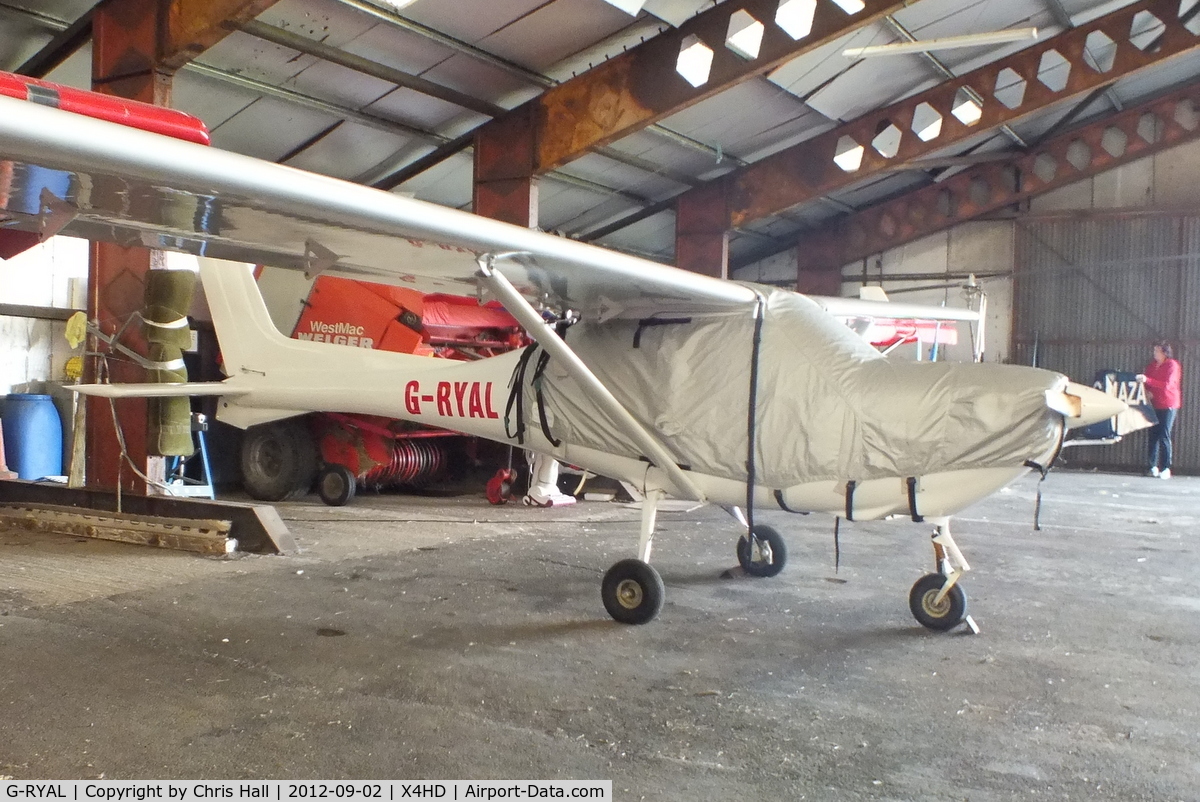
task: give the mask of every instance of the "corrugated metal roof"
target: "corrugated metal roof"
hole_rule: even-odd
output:
[[[544,5],[544,0],[490,0],[485,3],[472,4],[467,14],[460,3],[446,2],[427,2],[423,0],[404,8],[404,16],[465,42],[475,43],[525,17]]]
[[[826,120],[792,95],[767,81],[754,80],[744,83],[703,101],[663,121],[667,127],[734,155],[745,158],[772,145],[777,135],[794,136],[812,133],[824,125]]]
[[[941,82],[942,72],[921,55],[852,60],[841,54],[846,46],[900,41],[906,34],[928,38],[1035,25],[1048,35],[1129,4],[1128,0],[921,0],[881,20],[794,59],[765,77],[750,80],[669,117],[661,124],[682,137],[644,130],[611,144],[611,151],[649,162],[651,170],[593,155],[570,164],[563,178],[546,177],[540,193],[542,225],[580,234],[636,212],[645,203],[661,202],[687,188],[686,178],[706,180],[827,131],[838,120],[848,120]],[[371,0],[280,0],[258,20],[503,107],[513,107],[554,82],[714,5],[712,0],[649,0],[635,19],[602,0],[497,0],[468,4],[458,0],[418,0],[393,18],[371,6]],[[206,120],[218,146],[353,180],[374,181],[488,119],[479,113],[242,33],[233,33],[201,56],[197,65],[181,72],[174,85],[174,105]],[[765,237],[785,238],[849,208],[869,204],[932,180],[925,171],[880,175],[734,234],[731,248],[740,253]],[[0,0],[0,68],[14,69],[92,5],[94,0]],[[1200,54],[1177,59],[1115,84],[1110,99],[1098,98],[1075,116],[1078,123],[1109,112],[1114,101],[1127,105],[1200,75]],[[469,151],[409,181],[398,189],[439,203],[468,208],[471,200],[471,160]],[[674,248],[673,213],[660,213],[603,238],[605,244],[669,258]],[[952,73],[961,74],[1028,45],[939,51],[936,56]],[[1014,122],[1013,131],[1035,141],[1073,108],[1069,103]],[[1013,148],[1012,142],[990,131],[931,155],[940,157]],[[86,48],[53,73],[52,79],[81,87],[90,79]]]
[[[558,0],[551,3],[537,3],[537,8],[508,24],[476,43],[490,52],[534,70],[544,70],[631,25],[634,18],[602,0]]]

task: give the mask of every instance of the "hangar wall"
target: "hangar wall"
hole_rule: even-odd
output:
[[[0,303],[44,307],[83,308],[87,274],[88,242],[66,237],[55,237],[7,261],[0,260]],[[23,392],[41,392],[43,381],[63,381],[65,363],[71,352],[64,337],[65,323],[24,317],[0,316],[0,394]]]
[[[1052,369],[1078,371],[1085,376],[1110,365],[1139,370],[1149,361],[1150,343],[1159,338],[1173,342],[1183,367],[1184,405],[1175,428],[1176,470],[1200,474],[1200,145],[1193,142],[1034,199],[1029,217],[1015,223],[1017,286],[1015,350],[1018,361],[1028,361],[1035,331],[1039,341],[1039,363]],[[1134,437],[1115,447],[1082,449],[1068,455],[1072,465],[1139,470],[1145,467],[1145,437]]]
[[[1016,302],[1014,312],[1014,355],[1017,361],[1036,364],[1086,379],[1098,370],[1110,368],[1138,371],[1149,362],[1150,344],[1162,338],[1175,344],[1183,367],[1185,402],[1196,398],[1200,380],[1200,271],[1200,213],[1123,210],[1081,219],[1071,214],[1016,223]],[[1133,437],[1115,447],[1071,450],[1069,464],[1139,470],[1145,467],[1145,437]],[[1200,405],[1186,402],[1176,426],[1176,469],[1187,472],[1200,471]]]
[[[843,268],[843,294],[854,295],[862,284],[880,284],[895,298],[916,303],[963,305],[959,292],[951,287],[907,293],[912,287],[960,283],[972,272],[979,278],[989,297],[987,360],[1029,364],[1037,338],[1039,365],[1087,380],[1104,367],[1139,370],[1149,361],[1150,344],[1158,338],[1176,342],[1184,369],[1185,406],[1176,428],[1176,465],[1181,471],[1200,473],[1200,179],[1200,143],[1189,143],[1034,198],[1027,209],[1012,217],[964,224]],[[1067,454],[1072,465],[1142,470],[1145,437],[1139,435],[1116,447],[1079,449]],[[779,283],[796,274],[796,254],[791,251],[740,270],[735,277]]]
[[[976,275],[988,297],[989,310],[986,328],[986,361],[1005,361],[1008,356],[1013,258],[1013,227],[1010,221],[982,221],[969,223],[929,236],[909,244],[845,266],[843,270],[843,295],[855,296],[862,285],[882,286],[894,300],[910,303],[964,307],[966,303],[961,286],[971,274]],[[735,272],[734,278],[793,287],[797,272],[796,251],[790,250]],[[953,360],[971,359],[972,348],[966,326],[959,326],[959,344],[945,349],[943,356]],[[907,348],[901,355],[913,356]]]

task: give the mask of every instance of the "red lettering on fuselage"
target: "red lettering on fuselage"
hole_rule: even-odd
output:
[[[404,392],[404,404],[406,413],[417,416],[424,414],[423,404],[436,403],[436,414],[443,417],[453,417],[479,419],[496,419],[500,417],[493,406],[493,382],[437,382],[435,390],[436,395],[422,394],[420,381],[407,382]]]
[[[483,418],[484,414],[481,401],[480,382],[473,382],[471,386],[469,401],[469,413],[471,418]],[[460,411],[461,409],[461,401],[460,403]]]
[[[406,384],[405,393],[405,409],[409,414],[420,415],[419,382],[415,381],[411,381]]]
[[[459,417],[467,417],[467,413],[464,409],[464,398],[468,386],[468,382],[454,382],[454,390],[458,413]]]
[[[485,397],[486,417],[492,419],[498,419],[499,417],[492,407],[492,388],[493,386],[491,382],[487,382],[485,386]]]

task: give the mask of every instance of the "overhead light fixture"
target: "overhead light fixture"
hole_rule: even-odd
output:
[[[982,46],[1037,39],[1039,30],[1035,27],[1012,29],[983,33],[941,38],[929,40],[849,48],[843,50],[843,55],[851,58],[908,54],[948,49]]]
[[[605,0],[611,5],[633,16],[637,16],[644,5],[646,0]]]
[[[371,0],[374,4],[385,8],[389,10],[393,10],[397,11],[413,4],[417,0]]]

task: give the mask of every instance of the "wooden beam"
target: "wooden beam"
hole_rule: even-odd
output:
[[[122,513],[102,513],[63,506],[45,505],[0,505],[0,524],[33,531],[99,539],[222,556],[237,550],[237,541],[229,537],[231,521],[180,519]]]
[[[66,321],[81,310],[65,308],[17,304],[0,303],[0,316],[6,316],[30,318],[43,320]]]
[[[36,507],[56,506],[73,508],[79,512],[94,512],[104,515],[124,513],[155,518],[181,519],[193,522],[210,520],[230,521],[232,526],[229,534],[238,541],[238,550],[262,553],[295,554],[298,546],[275,509],[269,505],[159,496],[118,495],[108,491],[86,488],[69,488],[60,484],[14,480],[0,482],[0,504]]]

